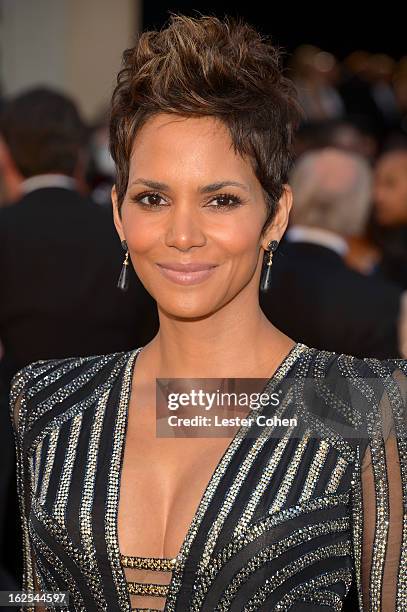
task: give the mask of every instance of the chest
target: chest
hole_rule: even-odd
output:
[[[178,553],[206,488],[227,447],[231,442],[230,438],[195,438],[181,437],[174,438],[156,437],[156,422],[152,410],[138,410],[135,404],[130,409],[123,456],[123,463],[120,481],[120,498],[118,512],[118,534],[120,550],[127,555],[163,557],[175,557]]]

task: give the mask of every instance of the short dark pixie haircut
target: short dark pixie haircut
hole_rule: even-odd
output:
[[[168,26],[160,31],[147,31],[141,34],[135,47],[126,50],[123,55],[123,63],[112,98],[110,122],[110,150],[116,165],[116,186],[119,211],[127,190],[130,159],[135,136],[148,119],[160,113],[170,113],[184,117],[212,117],[220,120],[228,128],[235,152],[250,158],[255,173],[264,190],[267,207],[267,216],[263,232],[274,218],[277,203],[283,192],[283,184],[287,181],[292,159],[291,144],[293,131],[299,124],[301,113],[294,84],[282,74],[280,53],[268,37],[262,35],[244,21],[228,17],[221,20],[213,16],[190,17],[172,14]]]
[[[10,152],[11,157],[22,176],[26,178],[41,174],[55,172],[73,176],[76,168],[81,150],[86,146],[86,129],[75,103],[68,97],[61,93],[44,87],[27,90],[6,102],[0,116],[0,132]]]

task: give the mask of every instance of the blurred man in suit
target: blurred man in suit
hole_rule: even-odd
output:
[[[73,102],[63,95],[47,89],[37,89],[23,93],[5,105],[0,118],[0,168],[9,198],[14,200],[13,205],[0,209],[0,339],[3,345],[3,355],[0,362],[1,411],[7,410],[5,397],[11,377],[19,369],[34,360],[108,353],[133,349],[147,343],[159,329],[156,303],[146,291],[132,270],[128,293],[122,294],[116,287],[124,256],[110,212],[84,197],[85,152],[86,148],[85,127]],[[11,427],[3,426],[0,435],[0,446],[10,466],[9,454],[14,446]],[[14,515],[7,530],[12,548],[8,548],[7,561],[14,563],[10,550],[20,551],[22,547],[14,541],[14,525],[19,522]],[[0,486],[6,490],[8,486],[7,477],[3,472]]]
[[[63,95],[42,88],[20,95],[5,106],[0,123],[0,132],[3,142],[3,158],[8,155],[8,165],[14,165],[14,174],[20,175],[20,200],[0,211],[0,335],[5,351],[4,359],[13,371],[36,359],[56,358],[74,355],[85,355],[131,349],[150,340],[155,331],[156,305],[133,274],[128,292],[124,296],[116,287],[124,255],[114,227],[110,212],[102,209],[79,193],[78,186],[83,192],[85,130],[75,105]]]
[[[347,251],[347,237],[361,233],[368,215],[371,195],[371,171],[363,158],[355,154],[329,148],[304,154],[293,169],[290,182],[294,197],[290,227],[274,258],[272,272],[272,285],[269,293],[260,297],[263,311],[280,330],[310,346],[362,357],[400,357],[398,330],[401,291],[399,287],[378,277],[364,275],[348,268],[343,259]]]

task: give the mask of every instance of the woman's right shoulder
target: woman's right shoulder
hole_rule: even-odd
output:
[[[25,430],[40,418],[44,421],[44,416],[48,413],[50,417],[60,416],[62,411],[67,411],[72,404],[81,403],[96,390],[110,387],[119,376],[134,351],[98,355],[41,360],[36,361],[27,365],[15,373],[11,383],[10,394],[10,414],[15,431]]]

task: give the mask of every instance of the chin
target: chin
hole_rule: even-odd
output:
[[[156,299],[158,307],[166,316],[173,319],[188,320],[203,319],[208,317],[216,311],[218,307],[218,304],[210,303],[210,300],[197,299],[196,297],[189,299],[160,300],[158,295]]]

